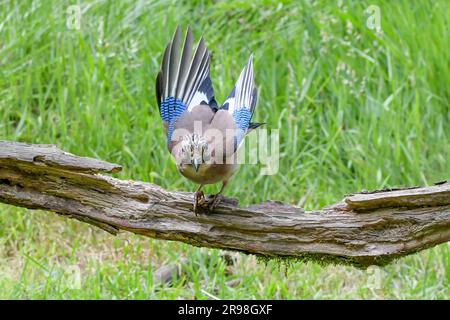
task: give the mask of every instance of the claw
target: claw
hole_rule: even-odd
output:
[[[203,191],[199,190],[200,191],[195,192],[194,197],[193,210],[196,216],[197,216],[197,211],[198,207],[204,204],[205,202],[205,197]]]
[[[222,200],[223,196],[219,193],[215,195],[214,196],[213,200],[209,203],[208,209],[211,211],[213,211]]]

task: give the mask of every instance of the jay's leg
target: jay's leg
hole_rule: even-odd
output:
[[[202,190],[200,189],[202,189],[204,185],[200,185],[197,189],[194,195],[194,201],[193,210],[196,216],[197,214],[197,210],[198,206],[203,204],[204,202],[204,194]]]
[[[213,211],[218,204],[219,204],[222,199],[222,195],[221,194],[227,185],[228,184],[228,180],[224,180],[222,186],[220,190],[214,197],[212,201],[209,205],[209,210]]]

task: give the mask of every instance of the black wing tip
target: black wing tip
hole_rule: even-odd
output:
[[[259,123],[255,122],[251,122],[249,125],[248,129],[251,130],[253,130],[261,126],[266,124],[265,122]]]
[[[186,34],[185,38],[187,39],[189,37],[193,38],[191,37],[193,37],[193,33],[192,29],[190,25],[187,26]]]
[[[163,76],[162,71],[159,71],[156,78],[156,97],[158,105],[159,109],[160,108],[162,95],[162,78]]]
[[[180,25],[178,25],[173,35],[171,42],[172,46],[179,46],[179,44],[181,37],[181,29]]]
[[[205,45],[205,40],[203,36],[203,34],[200,39],[197,47],[203,48],[201,49],[206,51],[207,54],[208,51]]]
[[[251,111],[252,115],[254,111],[255,110],[258,96],[258,91],[256,86],[254,83],[254,86],[251,99]]]
[[[181,32],[181,26],[179,25],[178,24],[175,30],[174,34],[176,34]]]

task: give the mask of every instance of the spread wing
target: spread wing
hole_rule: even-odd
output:
[[[252,123],[251,119],[253,115],[257,99],[257,89],[254,81],[253,66],[253,55],[251,55],[247,64],[242,71],[235,85],[219,110],[226,110],[231,114],[237,128],[235,136],[235,149],[237,150],[247,132],[260,126],[260,123]]]
[[[167,46],[165,50],[162,63],[161,68],[156,79],[156,85],[157,101],[159,108],[160,115],[166,129],[167,139],[167,144],[171,139],[175,123],[186,111],[190,111],[197,105],[202,104],[215,105],[214,92],[210,76],[210,54],[205,46],[203,36],[192,55],[193,41],[192,31],[190,26],[187,31],[181,51],[181,34],[180,27],[177,27],[172,40]]]

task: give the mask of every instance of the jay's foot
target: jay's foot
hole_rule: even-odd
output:
[[[219,193],[215,195],[214,196],[211,202],[210,202],[208,207],[209,211],[213,211],[222,200],[223,198],[221,194]]]
[[[195,192],[194,197],[193,211],[197,217],[197,209],[205,203],[205,197],[203,191],[200,190],[200,191]]]

